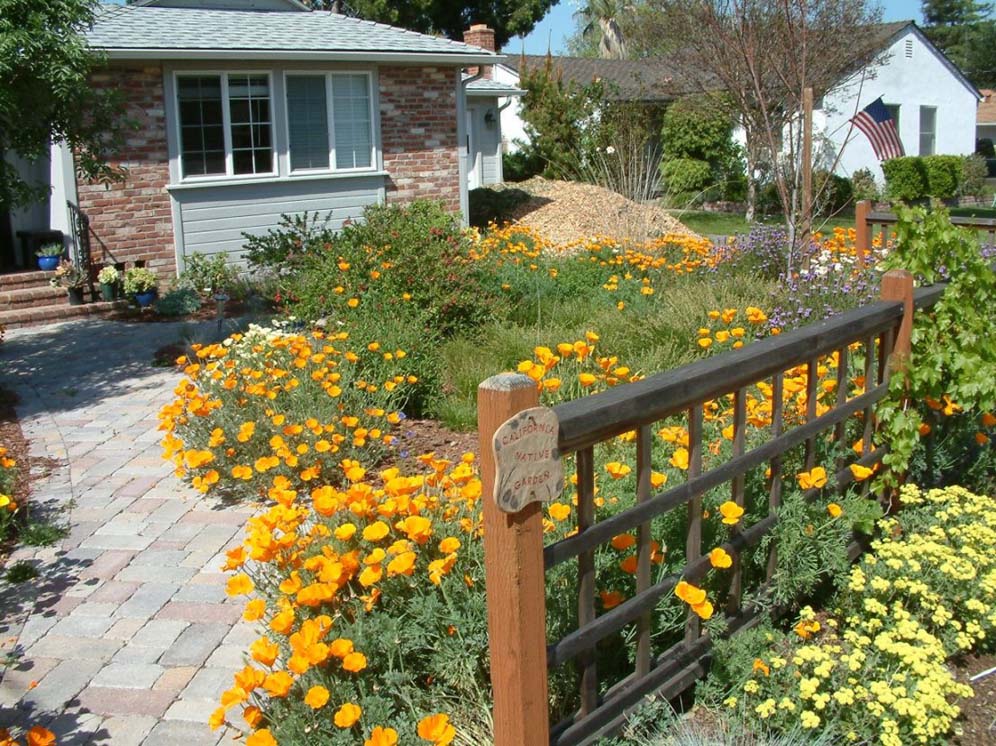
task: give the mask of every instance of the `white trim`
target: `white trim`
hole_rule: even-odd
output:
[[[230,179],[210,181],[200,180],[193,182],[170,184],[165,187],[168,192],[179,192],[216,187],[243,186],[258,184],[286,183],[294,183],[302,181],[316,181],[372,178],[389,176],[388,172],[381,170],[373,170],[371,171],[356,171],[313,173],[299,174],[295,176],[267,176],[262,178],[240,179]]]
[[[225,50],[198,48],[183,49],[145,48],[95,48],[112,60],[119,60],[222,61],[298,61],[345,62],[381,62],[463,66],[483,64],[492,64],[505,57],[501,55],[465,53],[431,53],[409,52],[310,50],[261,50],[257,49]]]

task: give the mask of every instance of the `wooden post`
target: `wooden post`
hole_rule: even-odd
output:
[[[864,268],[867,256],[870,252],[871,248],[871,242],[870,227],[868,223],[868,217],[871,211],[871,203],[868,199],[856,202],[855,209],[856,255],[858,266]]]
[[[813,200],[812,169],[812,138],[813,116],[813,87],[806,87],[803,92],[803,112],[804,116],[803,129],[802,156],[802,211],[804,238],[808,241],[812,236],[812,217]]]
[[[534,502],[518,513],[508,514],[498,508],[493,498],[495,467],[492,440],[495,431],[515,413],[538,405],[538,393],[534,380],[520,374],[502,374],[483,381],[478,388],[478,413],[484,530],[485,567],[491,673],[493,696],[494,746],[549,746],[548,684],[546,658],[545,579],[543,555],[542,504]]]
[[[902,372],[908,363],[911,352],[911,336],[914,310],[913,301],[914,282],[913,275],[907,270],[894,269],[886,272],[882,279],[880,299],[888,301],[898,301],[903,303],[903,317],[895,338],[890,360],[890,369],[894,372]]]

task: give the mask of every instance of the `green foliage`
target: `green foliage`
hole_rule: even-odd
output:
[[[36,256],[43,257],[51,257],[53,256],[58,257],[63,255],[65,251],[65,247],[63,245],[55,243],[43,245],[38,251],[35,252]]]
[[[913,201],[923,199],[928,193],[929,185],[927,172],[922,158],[916,157],[900,157],[883,161],[882,166],[886,183],[886,194],[889,199],[903,201]]]
[[[134,267],[129,269],[125,272],[123,284],[124,291],[126,295],[132,295],[147,292],[156,288],[158,284],[158,278],[152,271],[145,268]]]
[[[542,173],[545,165],[539,156],[535,151],[523,149],[513,152],[502,154],[503,170],[503,177],[505,182],[518,182],[526,180]]]
[[[496,48],[501,49],[514,37],[527,35],[554,4],[556,0],[463,0],[459,2],[440,2],[436,0],[411,0],[401,3],[390,0],[349,0],[345,5],[357,17],[434,35],[440,35],[453,39],[461,39],[470,22],[486,24],[495,31]],[[328,9],[344,5],[340,0],[304,0],[315,8]]]
[[[981,88],[996,85],[996,22],[987,17],[991,10],[991,5],[973,0],[926,0],[922,3],[925,22],[924,31],[930,40],[941,49],[976,86]]]
[[[982,155],[975,154],[964,158],[962,166],[960,194],[975,197],[982,196],[986,191],[986,185],[985,180],[988,174],[986,159]]]
[[[943,155],[932,155],[923,158],[923,163],[927,173],[928,187],[927,195],[939,199],[950,199],[958,193],[962,177],[963,164],[965,159],[961,156]]]
[[[897,210],[896,242],[894,250],[885,261],[884,268],[908,268],[923,285],[947,280],[945,291],[933,308],[918,313],[912,330],[912,352],[905,376],[893,376],[890,383],[890,395],[879,404],[878,413],[890,451],[883,459],[890,469],[883,477],[885,484],[895,484],[898,477],[908,469],[915,451],[922,446],[919,431],[925,416],[925,406],[932,401],[945,417],[964,412],[979,416],[996,408],[996,339],[993,335],[991,310],[996,302],[996,273],[983,256],[976,234],[952,226],[946,209],[901,208]]]
[[[876,201],[880,198],[881,193],[875,178],[870,169],[858,169],[851,176],[852,191],[854,200],[858,201],[867,200]]]
[[[814,210],[816,215],[826,216],[835,215],[840,212],[853,202],[854,196],[854,188],[851,181],[846,178],[833,173],[822,171],[815,171],[813,175],[813,186],[815,198]]]
[[[662,162],[661,170],[664,182],[670,192],[683,195],[699,193],[712,183],[713,179],[712,169],[707,161],[688,158],[677,158]]]
[[[190,315],[201,308],[201,298],[199,293],[191,287],[181,285],[171,290],[157,300],[155,304],[155,309],[160,315],[172,317]]]
[[[220,293],[229,293],[238,286],[239,272],[228,262],[228,256],[226,252],[208,255],[195,252],[186,258],[184,268],[179,278],[181,284],[189,286],[198,292],[209,296]]]
[[[51,546],[69,534],[68,527],[46,522],[30,522],[21,529],[18,537],[21,544],[28,546]]]
[[[250,267],[256,269],[287,269],[302,257],[319,252],[330,246],[335,234],[328,226],[331,214],[321,218],[317,212],[313,214],[306,212],[294,215],[282,214],[277,228],[268,230],[266,234],[262,235],[243,233],[245,240],[245,257]]]
[[[519,189],[495,189],[484,187],[469,191],[469,221],[470,225],[484,230],[491,223],[500,225],[513,219],[514,210],[530,198],[529,193]]]
[[[732,137],[735,121],[731,104],[725,96],[709,94],[683,96],[669,106],[664,114],[661,132],[663,147],[662,175],[670,190],[683,194],[699,192],[707,186],[714,185],[721,187],[719,195],[729,197],[744,181],[744,169],[741,150]],[[701,163],[707,164],[707,172],[702,170]],[[691,167],[689,160],[697,165]]]
[[[8,567],[5,574],[5,578],[8,583],[16,584],[26,582],[34,579],[39,576],[36,568],[31,562],[25,561],[19,561]]]
[[[30,0],[0,0],[0,121],[0,153],[12,152],[29,161],[47,155],[51,141],[64,141],[75,155],[76,169],[85,176],[106,182],[120,177],[120,173],[105,162],[121,142],[125,123],[119,93],[90,85],[89,74],[103,63],[104,57],[88,47],[83,35],[92,24],[97,3],[93,0],[51,0],[41,3]],[[47,197],[48,185],[25,183],[9,160],[0,157],[0,204],[17,207]]]

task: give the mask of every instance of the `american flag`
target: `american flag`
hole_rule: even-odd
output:
[[[867,106],[851,120],[856,127],[867,136],[874,150],[876,157],[881,161],[903,156],[904,151],[896,125],[880,96]]]

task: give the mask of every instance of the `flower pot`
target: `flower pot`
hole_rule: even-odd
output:
[[[115,283],[100,283],[100,288],[102,299],[105,301],[113,301],[116,296],[116,288]]]
[[[67,291],[70,305],[82,305],[84,302],[84,292],[83,288],[69,287]]]
[[[40,270],[45,271],[54,271],[59,265],[61,257],[57,256],[37,256],[37,263]]]
[[[141,308],[145,308],[151,305],[156,298],[157,294],[155,288],[147,291],[135,294],[134,297],[136,301]]]

